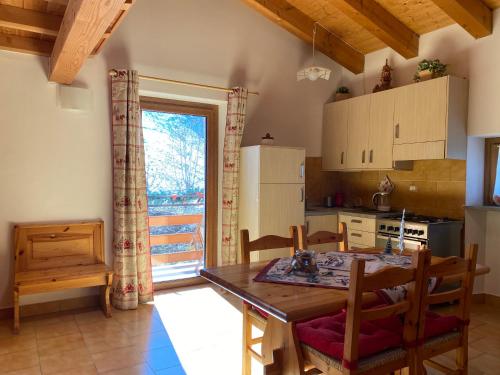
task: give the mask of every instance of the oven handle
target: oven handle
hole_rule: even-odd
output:
[[[408,244],[420,246],[423,245],[427,246],[428,242],[427,240],[420,240],[404,238],[405,243]],[[382,239],[386,241],[389,237],[393,239],[397,239],[400,237],[396,235],[386,234],[380,234],[380,233],[376,235],[378,239]]]

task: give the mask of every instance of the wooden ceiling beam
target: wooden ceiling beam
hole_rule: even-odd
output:
[[[332,4],[348,17],[363,27],[387,45],[404,57],[408,59],[418,56],[419,42],[419,35],[404,24],[397,18],[374,0],[329,0]]]
[[[57,36],[61,25],[62,17],[50,14],[8,5],[0,5],[0,27],[4,27],[13,29],[26,31],[53,36]]]
[[[313,29],[315,21],[299,10],[291,5],[285,0],[244,0],[248,5],[279,25],[308,43],[312,43]],[[364,68],[364,55],[339,38],[318,26],[316,36],[316,48],[323,53],[352,72],[356,74],[363,72]]]
[[[49,56],[51,53],[54,45],[53,41],[44,40],[26,37],[19,36],[10,34],[6,34],[0,33],[0,49],[37,55],[45,56]]]
[[[481,0],[431,0],[451,18],[461,26],[473,36],[479,38],[487,36],[492,33],[492,10],[487,7]]]
[[[126,0],[70,0],[64,15],[59,34],[55,42],[50,61],[50,65],[49,80],[60,83],[71,84],[85,61],[99,43],[110,25],[122,9]]]
[[[118,27],[124,19],[133,5],[135,4],[136,0],[126,0],[121,11],[115,20],[108,28],[100,42],[93,50],[92,55],[98,54],[102,49],[108,40],[111,35]]]

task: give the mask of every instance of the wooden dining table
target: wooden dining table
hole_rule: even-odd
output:
[[[268,317],[261,348],[265,374],[276,373],[291,375],[299,374],[302,366],[301,351],[293,327],[294,323],[331,313],[335,313],[346,307],[347,301],[347,290],[318,287],[290,285],[280,283],[262,282],[253,281],[257,274],[270,262],[256,262],[256,263],[232,265],[204,269],[200,270],[200,275],[207,280],[224,289],[268,314]],[[489,268],[478,264],[475,275],[481,275],[489,272]],[[375,293],[365,293],[362,298],[368,302],[376,299]],[[364,249],[362,253],[380,253],[382,249]],[[432,263],[438,262],[441,258],[432,256]]]

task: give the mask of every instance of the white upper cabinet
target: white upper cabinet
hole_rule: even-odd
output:
[[[332,170],[392,169],[395,162],[431,159],[466,159],[466,132],[468,93],[468,83],[466,79],[448,76],[423,82],[325,105],[322,143],[323,169]]]
[[[394,90],[388,90],[370,95],[371,99],[370,110],[369,133],[367,156],[367,162],[366,167],[370,169],[391,169],[393,165],[393,131],[394,117],[395,95]]]
[[[325,170],[343,170],[346,168],[347,158],[348,125],[349,109],[349,101],[342,101],[340,102],[330,103],[325,105],[324,110],[322,144],[322,168]]]
[[[260,148],[260,183],[305,183],[305,150],[302,148],[294,148],[267,146],[256,146]]]
[[[467,120],[468,86],[467,80],[451,76],[447,76],[395,89],[394,142],[393,157],[394,161],[407,160],[444,159],[466,159],[466,126]]]
[[[368,163],[369,133],[370,109],[371,94],[354,98],[348,101],[349,105],[348,128],[347,153],[347,169],[362,169],[367,167]]]

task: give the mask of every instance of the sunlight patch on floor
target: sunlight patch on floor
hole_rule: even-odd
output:
[[[155,305],[165,329],[168,333],[184,369],[187,374],[201,374],[234,375],[241,374],[242,331],[242,316],[240,310],[236,307],[241,301],[226,293],[224,298],[210,286],[200,286],[155,294]],[[258,363],[254,363],[252,374],[258,375],[262,373],[262,368]]]

